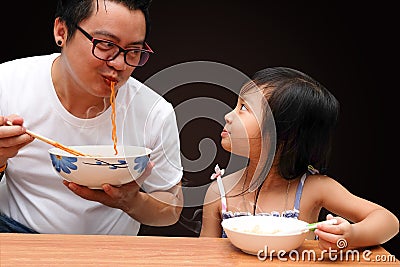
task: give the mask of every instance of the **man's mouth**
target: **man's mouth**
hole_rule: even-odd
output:
[[[108,85],[111,85],[112,82],[114,82],[114,84],[117,84],[118,82],[117,78],[113,77],[104,77],[105,80]]]

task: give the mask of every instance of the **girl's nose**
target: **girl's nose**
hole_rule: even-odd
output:
[[[231,123],[232,122],[233,112],[235,111],[232,111],[228,113],[224,116],[224,118],[227,123]]]

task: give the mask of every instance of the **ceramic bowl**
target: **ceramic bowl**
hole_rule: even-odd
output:
[[[305,228],[307,223],[298,219],[270,216],[241,216],[223,220],[221,224],[228,238],[232,244],[246,253],[254,255],[276,255],[275,253],[284,254],[300,247],[303,243],[307,235],[308,230]]]
[[[138,178],[142,174],[146,167],[149,160],[150,149],[144,147],[132,146],[117,146],[118,153],[116,156],[113,145],[88,145],[86,146],[69,146],[73,149],[91,156],[75,156],[65,151],[58,148],[53,148],[49,149],[50,159],[55,171],[65,180],[95,189],[101,189],[101,186],[106,183],[117,186],[130,182]]]

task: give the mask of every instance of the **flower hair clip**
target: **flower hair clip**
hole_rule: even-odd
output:
[[[224,175],[225,171],[225,169],[220,169],[219,165],[217,164],[215,167],[215,173],[212,174],[210,178],[212,180],[217,179],[215,178],[222,177]]]
[[[318,174],[319,173],[318,169],[314,168],[312,165],[308,165],[308,171],[312,174]]]

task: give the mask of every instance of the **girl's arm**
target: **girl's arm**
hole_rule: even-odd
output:
[[[200,235],[200,237],[221,237],[222,233],[222,229],[221,222],[222,222],[220,210],[221,210],[221,201],[219,192],[215,180],[209,187],[206,194],[203,205],[202,221],[202,225]]]
[[[325,225],[321,224],[315,232],[319,237],[321,249],[338,248],[337,243],[339,239],[344,239],[347,243],[347,248],[352,248],[370,246],[382,244],[394,237],[399,231],[399,221],[394,214],[385,208],[377,204],[357,196],[351,193],[338,182],[328,177],[323,177],[315,179],[315,185],[319,188],[319,192],[322,202],[322,206],[334,214],[338,215],[338,224],[334,225]]]

